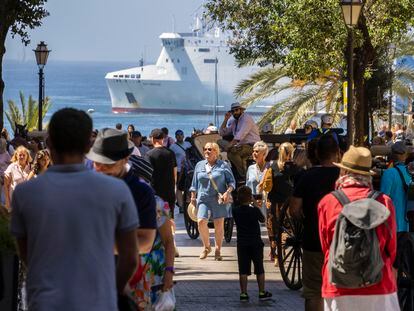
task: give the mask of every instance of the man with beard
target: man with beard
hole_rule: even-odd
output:
[[[219,133],[222,136],[234,135],[230,142],[223,139],[217,142],[227,153],[228,158],[235,167],[239,176],[245,178],[247,168],[246,161],[253,151],[253,144],[260,140],[259,130],[251,115],[245,113],[245,108],[237,102],[231,104],[231,110],[225,114],[225,116],[220,128]]]

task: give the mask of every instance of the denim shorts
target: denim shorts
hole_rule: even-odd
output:
[[[230,205],[228,204],[224,205],[220,205],[216,202],[212,201],[214,202],[199,202],[198,205],[198,209],[197,218],[200,219],[209,219],[209,213],[210,211],[211,218],[214,219],[225,218],[230,217],[229,215]]]

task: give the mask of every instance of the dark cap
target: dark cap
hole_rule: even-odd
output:
[[[184,135],[184,132],[183,131],[179,129],[179,131],[178,129],[175,133],[175,135]]]
[[[400,155],[407,153],[407,148],[404,142],[398,141],[392,145],[391,150],[393,154],[402,154]]]
[[[154,139],[163,139],[165,135],[163,131],[161,129],[157,128],[151,131],[150,137],[152,137]]]
[[[132,138],[137,137],[142,137],[142,134],[138,131],[133,131],[132,130],[131,135]]]

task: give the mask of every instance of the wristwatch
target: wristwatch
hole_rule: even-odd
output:
[[[165,269],[165,271],[168,271],[172,273],[173,274],[175,274],[175,268],[172,266],[166,266]]]

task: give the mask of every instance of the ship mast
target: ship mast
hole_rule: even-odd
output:
[[[215,61],[215,102],[213,111],[214,125],[217,126],[218,126],[218,79],[217,74],[218,60],[216,56]]]

